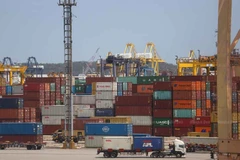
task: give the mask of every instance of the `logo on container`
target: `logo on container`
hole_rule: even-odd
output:
[[[102,129],[103,132],[109,132],[110,129],[108,128],[110,127],[104,126]]]

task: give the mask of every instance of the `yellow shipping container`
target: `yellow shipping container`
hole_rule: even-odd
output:
[[[209,133],[207,132],[188,132],[188,136],[199,137],[209,137]]]
[[[93,82],[92,85],[92,92],[95,91],[96,93],[96,82]]]
[[[96,91],[92,90],[92,95],[96,95]]]
[[[232,113],[232,120],[233,122],[237,122],[238,120],[238,113]]]
[[[213,111],[211,114],[211,122],[213,123],[217,123],[218,121],[217,111]]]
[[[132,123],[131,117],[100,117],[103,118],[105,123]]]

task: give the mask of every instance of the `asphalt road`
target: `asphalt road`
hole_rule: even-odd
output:
[[[130,156],[122,155],[117,158],[103,158],[103,154],[97,155],[96,154],[96,149],[90,149],[84,148],[71,150],[67,149],[51,149],[45,148],[41,150],[30,150],[14,148],[9,148],[5,150],[0,150],[0,160],[55,160],[53,159],[62,160],[75,160],[79,159],[86,160],[101,160],[105,159],[132,160],[142,160],[147,157],[145,156],[140,155],[138,156]],[[186,157],[187,158],[182,158],[180,159],[189,160],[210,160],[210,155],[206,153],[188,153]],[[176,158],[163,158],[169,160],[173,159],[176,160]],[[156,159],[154,158],[147,158],[150,159]]]

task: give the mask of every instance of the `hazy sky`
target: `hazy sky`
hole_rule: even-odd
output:
[[[130,42],[135,44],[136,52],[143,52],[147,42],[154,42],[156,46],[158,53],[166,62],[175,64],[175,55],[183,56],[187,56],[190,49],[197,50],[201,50],[202,55],[211,55],[216,53],[215,43],[217,38],[215,32],[217,25],[218,0],[77,0],[78,4],[73,9],[74,18],[73,19],[73,61],[89,60],[94,55],[97,48],[100,47],[99,54],[104,58],[108,51],[114,53],[123,53],[126,43]],[[35,56],[39,62],[57,63],[64,61],[63,42],[63,27],[62,8],[57,5],[58,0],[1,0],[0,11],[0,30],[1,34],[0,38],[1,54],[0,60],[6,56],[11,57],[14,62],[26,62],[29,56]],[[240,27],[239,14],[240,16],[240,0],[233,0],[232,27],[232,40]]]

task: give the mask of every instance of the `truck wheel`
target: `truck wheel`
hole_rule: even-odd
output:
[[[32,146],[30,145],[25,146],[27,147],[27,150],[32,150]]]
[[[112,152],[111,154],[111,158],[116,158],[118,155],[118,153],[116,152]]]
[[[103,157],[105,158],[109,158],[110,156],[110,154],[108,152],[104,152]]]
[[[37,150],[41,150],[42,148],[41,144],[40,146],[37,146]]]
[[[166,156],[164,154],[160,153],[158,157],[160,158],[164,158]]]
[[[177,153],[176,156],[177,158],[181,158],[183,156],[179,153]]]

